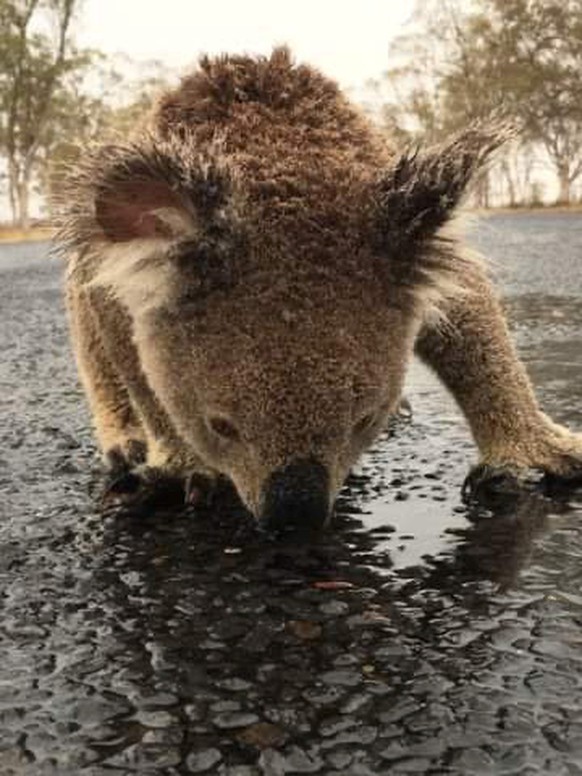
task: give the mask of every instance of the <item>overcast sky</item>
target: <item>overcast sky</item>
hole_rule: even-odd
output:
[[[249,0],[84,0],[80,17],[75,27],[75,38],[78,45],[95,47],[109,54],[123,54],[137,60],[159,60],[172,69],[185,70],[192,67],[201,53],[243,52],[268,54],[276,44],[288,43],[297,59],[317,66],[345,88],[360,88],[370,79],[376,79],[388,68],[388,51],[391,40],[400,33],[413,11],[415,0]],[[0,197],[0,221],[8,217],[6,198]],[[38,200],[33,197],[33,211],[38,208]]]
[[[194,63],[200,53],[239,52],[268,53],[275,44],[288,43],[298,59],[315,64],[346,87],[357,87],[370,78],[376,78],[387,68],[388,48],[391,39],[402,31],[403,26],[412,13],[415,0],[291,0],[287,2],[272,0],[86,0],[78,31],[79,43],[96,47],[108,53],[120,52],[137,59],[158,59],[173,67],[186,68]]]

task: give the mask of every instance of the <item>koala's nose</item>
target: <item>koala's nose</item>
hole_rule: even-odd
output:
[[[312,531],[322,528],[328,519],[330,509],[329,476],[325,467],[316,460],[307,459],[294,461],[272,473],[265,484],[263,491],[263,504],[260,520],[262,526],[267,530],[276,532],[291,531]]]

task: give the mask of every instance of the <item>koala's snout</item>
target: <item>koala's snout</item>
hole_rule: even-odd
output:
[[[261,525],[267,530],[275,532],[288,531],[312,531],[322,528],[329,517],[331,506],[329,473],[326,468],[316,460],[307,459],[294,461],[275,471],[270,475],[263,489],[262,507],[260,515]]]

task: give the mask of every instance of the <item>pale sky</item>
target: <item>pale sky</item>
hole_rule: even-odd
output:
[[[371,78],[378,78],[387,67],[389,42],[400,32],[413,11],[415,0],[291,0],[285,3],[274,0],[86,0],[77,31],[79,44],[97,47],[107,53],[122,53],[136,59],[157,59],[174,68],[186,69],[194,64],[200,53],[268,53],[275,44],[288,43],[297,59],[314,64],[339,81],[345,87],[358,87]]]
[[[388,49],[393,38],[402,32],[416,5],[415,0],[258,0],[85,0],[74,30],[77,45],[97,48],[107,54],[122,54],[136,60],[159,60],[172,70],[185,71],[193,67],[201,53],[253,53],[268,54],[275,45],[288,43],[297,59],[319,67],[325,74],[339,81],[344,88],[357,90],[370,79],[378,79],[388,67]],[[8,218],[6,197],[0,198],[0,221]],[[33,195],[32,208],[36,215],[40,201]]]

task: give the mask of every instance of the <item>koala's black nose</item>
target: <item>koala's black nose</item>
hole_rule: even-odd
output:
[[[292,462],[284,467],[273,472],[265,484],[263,492],[263,506],[260,518],[261,525],[267,530],[276,532],[289,531],[311,531],[319,529],[326,523],[330,511],[329,476],[325,467],[316,460],[305,459]]]

